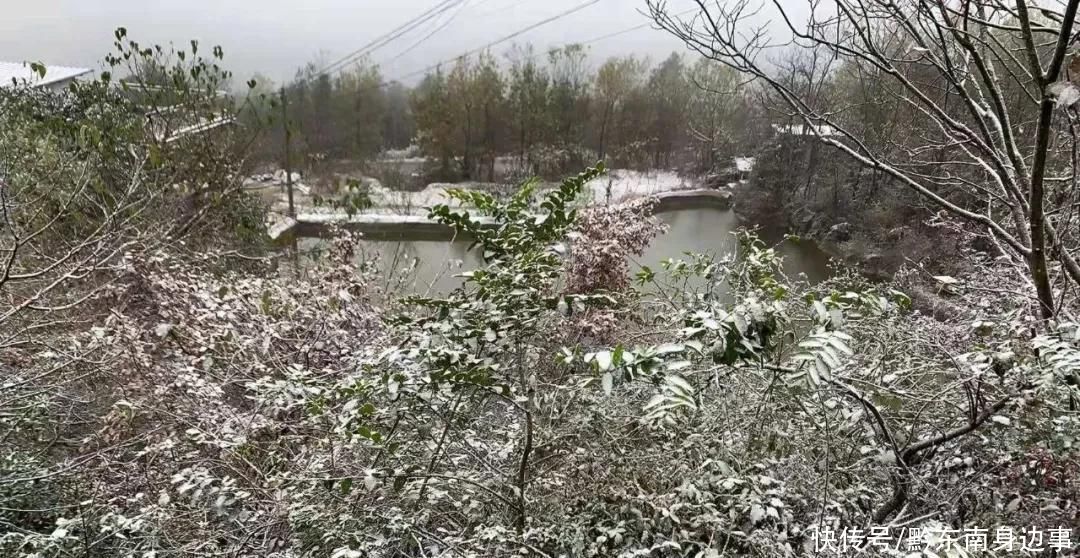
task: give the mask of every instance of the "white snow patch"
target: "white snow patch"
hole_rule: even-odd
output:
[[[389,149],[384,151],[380,159],[384,161],[391,161],[396,162],[410,160],[418,162],[425,162],[426,158],[420,156],[420,146],[413,144],[404,149]]]
[[[1056,82],[1048,87],[1048,93],[1055,97],[1056,106],[1063,108],[1067,108],[1080,101],[1080,90],[1076,86],[1069,82]]]
[[[797,124],[773,124],[772,127],[777,134],[786,135],[807,136],[812,135],[826,137],[838,135],[838,131],[832,126],[823,124],[812,126],[802,123]]]
[[[374,206],[351,217],[337,209],[330,207],[303,207],[297,221],[312,223],[431,223],[427,218],[428,209],[436,205],[445,204],[453,208],[460,208],[462,203],[447,196],[447,189],[478,189],[492,185],[476,183],[433,183],[421,190],[413,192],[390,190],[374,179],[364,179]],[[658,195],[669,192],[699,189],[703,187],[698,181],[682,177],[672,171],[643,172],[628,170],[612,170],[606,175],[596,179],[589,183],[583,196],[584,201],[592,203],[617,203],[636,198]],[[283,216],[286,206],[282,195],[273,208],[278,212],[277,221],[270,223],[268,228],[271,238],[276,238],[292,227],[296,222]],[[539,192],[557,187],[556,183],[546,183],[540,185]],[[305,194],[311,190],[298,183],[297,190]],[[515,187],[505,186],[505,192],[512,192]],[[744,158],[752,163],[753,158]]]
[[[307,223],[322,223],[326,224],[345,223],[371,223],[375,224],[390,223],[417,224],[430,223],[431,221],[426,217],[418,215],[360,214],[351,216],[343,213],[305,213],[298,216],[297,221]]]
[[[590,200],[596,202],[606,202],[610,185],[611,201],[615,202],[667,192],[700,188],[700,184],[670,171],[644,172],[628,170],[612,170],[608,174],[593,181],[587,186],[587,195]],[[415,192],[408,192],[391,190],[374,180],[369,185],[370,196],[377,210],[389,209],[396,213],[413,214],[426,214],[426,209],[439,204],[446,204],[452,207],[459,207],[460,203],[447,195],[447,189],[478,189],[481,183],[432,183],[423,189]],[[540,190],[555,188],[556,184],[541,184]]]
[[[306,213],[298,215],[296,222],[319,224],[353,224],[390,225],[394,224],[405,225],[423,225],[437,223],[423,215],[383,214],[364,213],[350,216],[344,213]],[[493,222],[489,217],[473,217],[476,221],[482,224],[488,224]]]
[[[629,170],[613,170],[606,175],[592,181],[587,187],[593,201],[598,202],[607,202],[610,190],[610,201],[614,203],[636,198],[650,196],[666,192],[695,189],[701,186],[686,179],[671,171],[660,171],[647,173]]]
[[[275,240],[295,225],[297,221],[287,216],[280,216],[271,214],[278,219],[271,223],[267,230],[269,237],[273,240]]]

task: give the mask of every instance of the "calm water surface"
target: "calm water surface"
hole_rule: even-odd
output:
[[[399,241],[379,241],[365,242],[359,257],[368,258],[378,255],[383,278],[387,285],[399,287],[399,291],[419,294],[444,292],[459,286],[462,280],[454,275],[463,271],[480,267],[482,263],[477,251],[468,251],[468,242],[428,241],[415,241],[403,239]],[[733,234],[740,226],[733,211],[708,208],[679,210],[658,214],[660,218],[669,225],[669,231],[657,238],[642,257],[630,266],[635,273],[642,264],[659,271],[661,261],[671,258],[679,258],[685,251],[722,256],[732,254],[736,249],[736,241]],[[784,258],[784,270],[791,277],[803,274],[811,283],[820,281],[828,277],[828,256],[810,242],[781,242],[782,238],[765,238],[771,244],[780,243],[778,248]],[[315,248],[323,241],[310,238],[300,240],[300,249],[306,251]]]

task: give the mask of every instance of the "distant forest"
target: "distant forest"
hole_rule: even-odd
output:
[[[443,180],[496,180],[495,158],[511,156],[521,174],[556,176],[604,159],[619,168],[688,168],[705,171],[724,163],[763,132],[761,104],[740,88],[735,72],[717,63],[673,54],[658,63],[632,55],[610,58],[597,64],[582,45],[571,45],[539,54],[532,47],[516,48],[502,59],[487,53],[432,70],[413,88],[398,82],[386,82],[377,66],[361,63],[341,72],[321,73],[315,64],[308,64],[286,88],[287,112],[278,105],[278,94],[265,83],[260,86],[267,102],[258,113],[274,123],[259,152],[265,161],[281,161],[283,156],[283,114],[287,114],[292,140],[293,161],[298,167],[311,168],[328,161],[369,161],[392,149],[429,157],[428,175]]]

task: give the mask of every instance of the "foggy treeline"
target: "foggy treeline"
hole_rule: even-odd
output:
[[[294,160],[305,166],[328,160],[370,160],[389,150],[405,150],[411,145],[432,160],[428,169],[434,179],[496,181],[495,158],[509,155],[519,173],[553,176],[602,160],[620,167],[710,169],[738,152],[738,145],[748,143],[760,130],[762,112],[738,86],[734,72],[718,64],[674,53],[658,62],[632,54],[595,61],[583,45],[571,45],[539,54],[529,47],[515,49],[503,58],[487,53],[429,71],[415,87],[385,81],[378,67],[362,63],[338,74],[321,73],[310,63],[285,90],[288,98],[287,116],[293,135]],[[261,150],[267,160],[282,159],[282,108],[265,108],[278,121]]]

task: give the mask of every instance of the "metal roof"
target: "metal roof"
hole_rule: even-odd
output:
[[[35,87],[41,87],[73,79],[91,73],[91,69],[51,65],[46,65],[46,71],[44,79],[37,75],[31,68],[29,63],[14,63],[0,61],[0,87],[11,87],[14,82],[27,83]]]

